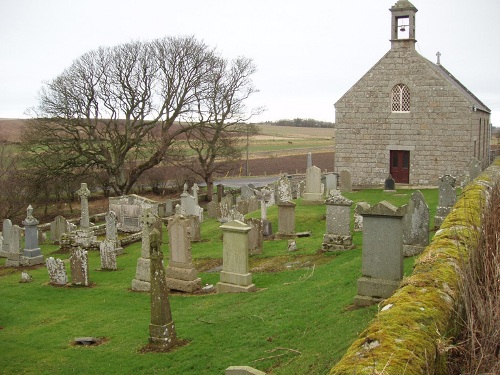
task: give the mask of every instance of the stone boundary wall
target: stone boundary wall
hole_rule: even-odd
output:
[[[413,273],[403,280],[398,290],[389,298],[381,303],[379,311],[368,327],[357,338],[340,361],[331,370],[330,374],[360,374],[446,374],[446,360],[445,347],[458,331],[459,312],[462,305],[458,282],[460,265],[470,252],[476,249],[480,230],[482,209],[494,183],[500,178],[500,159],[498,159],[473,181],[467,185],[452,211],[446,218],[430,244],[416,261]]]

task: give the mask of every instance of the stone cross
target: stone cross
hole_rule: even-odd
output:
[[[144,208],[140,216],[140,220],[142,228],[142,249],[141,256],[144,258],[149,258],[149,236],[151,229],[156,222],[157,218],[152,212],[150,208]]]
[[[151,321],[149,327],[149,342],[153,345],[165,349],[173,347],[177,342],[175,327],[172,317],[168,296],[168,291],[164,268],[163,253],[161,249],[161,236],[159,231],[155,227],[149,235],[150,252],[149,256],[151,260],[150,274],[151,284]]]
[[[306,169],[307,169],[313,166],[312,161],[312,156],[311,152],[308,152],[307,161],[307,165]]]
[[[89,199],[91,193],[89,189],[87,188],[87,184],[85,183],[81,183],[81,187],[76,193],[80,196],[81,202],[81,210],[80,227],[83,229],[90,228],[89,210],[88,203],[88,197]]]
[[[439,51],[436,53],[437,59],[437,65],[440,65],[440,60],[441,54]]]

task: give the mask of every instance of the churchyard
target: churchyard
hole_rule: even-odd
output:
[[[0,334],[2,342],[0,350],[2,372],[9,373],[117,373],[221,374],[231,365],[247,365],[272,374],[326,374],[341,357],[354,339],[377,313],[377,304],[360,308],[354,304],[358,292],[357,281],[362,275],[362,232],[354,230],[355,224],[352,212],[359,201],[373,205],[385,200],[398,207],[410,202],[414,190],[390,190],[374,189],[343,192],[343,196],[352,202],[349,224],[354,249],[321,252],[325,239],[327,210],[325,204],[310,204],[303,198],[294,199],[294,247],[290,248],[290,238],[263,240],[261,254],[248,255],[248,267],[255,290],[245,293],[187,292],[171,291],[169,301],[179,345],[167,353],[154,353],[147,348],[151,318],[150,295],[146,292],[132,292],[131,287],[143,249],[140,241],[124,247],[123,254],[116,256],[117,270],[101,270],[102,260],[98,250],[88,250],[88,267],[89,287],[72,285],[50,286],[46,267],[42,265],[20,268],[4,267],[6,260],[0,257]],[[191,243],[192,263],[203,286],[212,285],[217,289],[225,269],[221,224],[231,226],[231,217],[224,223],[205,214],[199,233],[201,240]],[[70,281],[69,253],[52,244],[39,244],[44,257],[62,258]],[[428,207],[431,227],[439,204],[437,189],[421,189]],[[266,210],[265,215],[275,233],[284,226],[279,221],[281,205],[277,202]],[[169,238],[164,221],[162,248],[166,267],[169,262]],[[102,341],[100,345],[80,345],[75,338],[95,337]],[[404,259],[404,276],[412,271],[413,256]],[[262,218],[261,209],[247,213],[246,218]],[[21,270],[25,270],[32,278],[31,282],[21,282]]]

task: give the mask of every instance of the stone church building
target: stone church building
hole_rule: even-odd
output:
[[[391,49],[351,88],[335,103],[336,116],[335,125],[335,167],[337,171],[346,170],[351,172],[353,183],[357,185],[381,185],[390,173],[397,183],[416,185],[437,185],[439,176],[450,174],[456,177],[466,175],[470,164],[473,160],[480,163],[483,169],[489,164],[490,144],[490,109],[485,105],[440,64],[438,52],[436,64],[419,55],[415,49],[415,17],[417,10],[408,0],[399,0],[391,9]]]

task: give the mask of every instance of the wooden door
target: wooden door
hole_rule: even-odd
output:
[[[410,152],[401,150],[390,150],[390,173],[396,183],[409,183]]]

